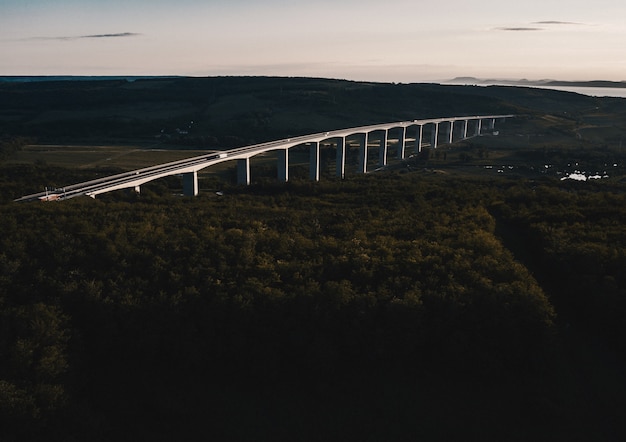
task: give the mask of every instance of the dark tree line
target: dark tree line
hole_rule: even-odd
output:
[[[146,192],[137,197],[113,194],[101,199],[74,199],[62,203],[6,204],[0,206],[0,429],[5,440],[149,440],[212,438],[220,440],[341,439],[385,440],[516,437],[522,440],[561,439],[599,434],[609,440],[624,430],[616,420],[624,400],[599,394],[594,403],[580,400],[586,393],[577,383],[561,315],[565,314],[572,328],[593,337],[614,336],[607,354],[619,354],[626,342],[622,317],[624,305],[622,206],[624,198],[620,185],[582,188],[549,181],[544,184],[498,180],[453,179],[394,173],[340,181],[304,182],[225,188],[223,197],[207,193],[193,199]],[[607,423],[600,431],[594,427],[601,411]],[[624,383],[611,385],[620,392]]]

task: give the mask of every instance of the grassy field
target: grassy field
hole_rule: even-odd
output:
[[[205,150],[188,150],[161,148],[145,148],[129,145],[41,145],[37,144],[26,146],[9,160],[9,163],[44,163],[55,166],[88,169],[102,166],[131,170],[169,162],[204,154],[211,151]]]

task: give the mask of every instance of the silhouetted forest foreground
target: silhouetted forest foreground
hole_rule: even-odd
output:
[[[197,198],[180,197],[176,181],[163,180],[144,187],[140,196],[120,191],[94,199],[78,198],[59,203],[12,203],[12,199],[41,182],[79,182],[93,177],[94,170],[65,169],[42,164],[0,164],[0,418],[0,441],[14,441],[325,440],[620,441],[626,436],[626,224],[626,184],[618,166],[610,178],[588,182],[566,181],[544,174],[511,176],[423,172],[425,164],[446,167],[442,159],[418,157],[407,167],[340,180],[327,178],[316,183],[297,179],[283,185],[265,177],[248,187],[210,181],[220,194],[205,189]],[[626,157],[618,148],[572,136],[561,126],[562,146],[534,144],[521,158],[537,158],[538,163],[576,158],[624,165]],[[45,137],[7,124],[3,127],[5,161],[10,159],[28,136]],[[466,165],[477,148],[468,144],[458,164]],[[580,117],[560,114],[560,124],[580,125]],[[598,100],[564,94],[562,98],[596,104]],[[614,118],[623,107],[611,100]],[[545,109],[524,109],[544,116]]]

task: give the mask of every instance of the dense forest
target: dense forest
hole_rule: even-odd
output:
[[[626,348],[624,275],[626,231],[620,221],[626,201],[622,188],[573,183],[465,179],[392,173],[339,182],[266,184],[188,200],[159,192],[100,200],[80,199],[54,204],[2,205],[0,220],[0,307],[2,311],[0,405],[5,441],[40,437],[49,440],[165,440],[199,436],[226,440],[359,438],[364,440],[474,438],[528,440],[617,440],[624,435],[624,352]]]
[[[60,168],[42,164],[0,163],[0,441],[10,441],[323,440],[513,440],[622,441],[626,435],[626,321],[626,186],[622,167],[626,158],[617,145],[587,142],[563,146],[553,141],[559,133],[567,142],[570,126],[555,127],[541,143],[516,154],[524,161],[557,164],[575,160],[598,168],[607,163],[620,164],[609,179],[577,182],[542,173],[470,174],[463,168],[488,150],[496,158],[490,139],[469,141],[444,160],[433,155],[413,158],[405,166],[381,172],[313,182],[296,178],[286,184],[264,177],[247,187],[206,178],[198,198],[181,197],[176,180],[159,180],[142,187],[141,194],[120,192],[53,203],[15,203],[11,200],[39,183],[84,181],[102,170]],[[18,124],[5,124],[0,145],[6,161],[34,136],[51,140],[58,135],[26,116]],[[541,105],[583,107],[598,101],[563,93],[561,104],[547,91]],[[540,120],[580,127],[581,114]],[[503,107],[528,105],[534,92],[526,91]],[[41,109],[47,105],[25,100],[20,106]],[[449,100],[456,111],[468,97]],[[618,119],[620,108],[610,99],[603,109],[614,108]],[[22,88],[13,86],[0,93],[17,95]]]

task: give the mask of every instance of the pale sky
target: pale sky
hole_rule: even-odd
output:
[[[626,80],[626,2],[618,0],[454,0],[440,1],[400,0],[6,0],[0,0],[0,75],[177,75],[200,76],[235,75],[309,76],[387,82],[439,81],[459,76],[507,79]]]

